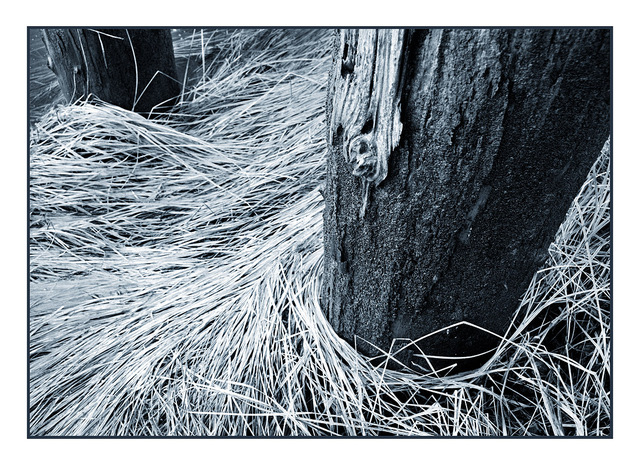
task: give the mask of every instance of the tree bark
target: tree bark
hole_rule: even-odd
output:
[[[341,30],[337,36],[328,100],[329,149],[324,227],[325,255],[323,309],[337,333],[367,355],[376,356],[392,347],[400,363],[428,363],[414,354],[466,357],[495,348],[500,340],[469,325],[458,325],[412,344],[407,342],[463,321],[503,335],[533,275],[545,261],[549,244],[609,134],[610,64],[610,29],[460,29],[456,30]],[[451,364],[448,360],[430,358],[435,368]],[[474,366],[473,359],[459,365],[459,369]]]
[[[49,64],[57,77],[67,102],[74,102],[81,98],[93,95],[106,102],[149,116],[152,112],[157,113],[173,104],[180,91],[176,70],[171,35],[169,29],[44,29],[44,38],[49,57]]]

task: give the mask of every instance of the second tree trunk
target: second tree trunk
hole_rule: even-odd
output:
[[[82,97],[95,96],[106,102],[149,116],[171,106],[180,92],[180,87],[177,80],[173,47],[170,29],[44,29],[44,38],[49,57],[49,65],[57,76],[63,93],[68,102],[73,102]]]

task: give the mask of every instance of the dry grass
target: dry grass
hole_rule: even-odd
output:
[[[551,247],[548,268],[537,273],[514,320],[509,336],[491,361],[475,372],[443,378],[376,368],[337,337],[319,310],[322,264],[322,197],[319,191],[324,174],[325,140],[324,107],[331,45],[328,31],[228,31],[184,33],[175,43],[186,89],[174,114],[153,122],[109,105],[62,106],[47,111],[32,132],[31,165],[30,423],[32,435],[221,435],[606,435],[610,433],[609,177],[607,145]]]

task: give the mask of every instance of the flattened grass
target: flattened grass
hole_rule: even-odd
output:
[[[322,184],[325,171],[325,99],[331,43],[328,31],[222,30],[182,33],[175,42],[186,88],[174,113],[153,121],[105,104],[62,106],[47,111],[31,133],[31,433],[35,435],[216,435],[492,435],[606,435],[610,432],[609,157],[607,144],[551,246],[548,266],[535,276],[501,348],[485,366],[473,372],[445,377],[376,368],[333,333],[318,305],[322,279]]]

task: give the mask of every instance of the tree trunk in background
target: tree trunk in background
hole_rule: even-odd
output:
[[[371,344],[388,351],[394,338],[416,338],[464,320],[503,335],[532,277],[547,258],[547,248],[609,134],[610,64],[610,29],[492,29],[488,30],[341,30],[336,40],[328,100],[329,152],[324,223],[325,259],[323,309],[338,334],[369,356],[381,355]],[[424,359],[411,357],[421,351],[432,356],[459,356],[477,354],[496,347],[499,339],[462,324],[409,346],[396,356],[404,363],[414,361],[428,367]],[[437,368],[452,363],[430,359]],[[408,341],[397,341],[393,350],[401,348]],[[460,367],[474,366],[473,360]]]
[[[44,38],[49,57],[49,64],[57,77],[67,102],[73,102],[82,97],[91,94],[109,103],[149,116],[150,112],[158,113],[162,107],[167,108],[173,104],[180,91],[180,87],[177,78],[171,34],[169,29],[44,29]]]

